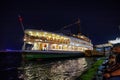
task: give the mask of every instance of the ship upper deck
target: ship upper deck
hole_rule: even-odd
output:
[[[25,30],[26,37],[27,36],[28,36],[35,39],[39,38],[40,40],[40,38],[48,40],[47,39],[47,38],[50,39],[59,39],[57,40],[62,39],[66,41],[70,41],[70,37],[76,38],[87,42],[91,42],[91,40],[87,37],[83,35],[74,35],[76,34],[67,35],[59,34],[51,32],[40,30],[30,29],[29,29]]]

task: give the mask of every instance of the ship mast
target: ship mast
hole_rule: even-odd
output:
[[[80,35],[81,34],[80,29],[80,20],[79,17],[77,22],[78,24],[78,35]]]
[[[24,28],[23,21],[22,17],[19,15],[18,14],[19,21],[21,25],[23,31],[24,33]]]
[[[18,15],[19,21],[20,22],[23,31],[23,33],[25,33],[25,31],[24,31],[25,29],[24,29],[23,20],[22,17],[20,15]],[[26,42],[23,43],[22,50],[25,50],[25,44],[26,44]],[[25,35],[25,34],[24,34]]]

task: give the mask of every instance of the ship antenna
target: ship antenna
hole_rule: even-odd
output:
[[[24,29],[23,20],[20,14],[18,15],[19,21],[20,23],[23,31],[24,33]]]

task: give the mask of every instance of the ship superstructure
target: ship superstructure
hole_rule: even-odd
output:
[[[60,34],[46,31],[40,30],[31,29],[27,29],[23,32],[25,33],[24,37],[24,41],[23,50],[32,50],[47,51],[52,51],[50,50],[55,51],[76,51],[85,52],[85,50],[93,50],[93,46],[90,39],[83,35],[75,35],[75,34],[67,36],[67,35]]]

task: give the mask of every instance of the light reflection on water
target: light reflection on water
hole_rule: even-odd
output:
[[[41,62],[43,61],[34,61],[24,62],[23,67],[22,65],[23,69],[24,80],[74,80],[79,76],[90,66],[90,62],[92,62],[92,60],[87,58],[88,59],[84,58],[76,58],[78,59],[73,59],[61,60],[45,61]],[[89,65],[88,63],[89,60]]]

